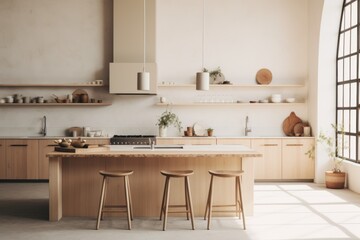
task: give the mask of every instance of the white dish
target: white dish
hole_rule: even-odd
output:
[[[285,102],[290,103],[291,103],[295,102],[295,98],[287,98],[286,97]]]
[[[262,99],[264,100],[260,100],[260,103],[269,103],[269,100],[267,99]]]
[[[282,101],[281,98],[271,98],[271,102],[274,103],[280,103]]]
[[[202,127],[199,123],[195,123],[193,126],[193,131],[194,129],[195,136],[205,136],[206,134],[206,129]]]

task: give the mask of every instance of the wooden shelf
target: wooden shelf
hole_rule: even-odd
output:
[[[18,107],[25,106],[23,107],[30,106],[36,106],[40,107],[53,106],[64,106],[68,107],[83,106],[108,106],[112,105],[112,104],[108,102],[105,102],[101,103],[8,103],[0,104],[0,107]]]
[[[85,84],[79,83],[70,83],[68,84],[0,84],[0,87],[37,87],[103,87],[107,85],[92,84],[84,83]]]
[[[272,84],[266,85],[246,84],[210,84],[210,88],[289,88],[287,87],[294,88],[298,88],[306,86],[303,84]],[[160,88],[179,88],[183,87],[185,88],[189,87],[193,87],[195,91],[195,84],[158,84],[157,86]]]
[[[179,103],[156,103],[156,106],[289,106],[305,104],[304,102],[288,103],[215,103],[217,102],[210,103],[212,102],[204,103],[190,103],[192,102],[184,103],[186,102],[182,103],[178,102]]]

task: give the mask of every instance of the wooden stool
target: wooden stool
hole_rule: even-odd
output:
[[[204,220],[206,220],[206,214],[208,217],[207,228],[209,231],[210,227],[211,217],[212,211],[213,213],[213,207],[234,207],[237,209],[233,210],[222,210],[214,211],[215,212],[236,212],[236,214],[239,214],[239,218],[240,220],[242,214],[243,224],[244,231],[246,229],[244,212],[243,205],[241,187],[241,182],[240,180],[242,175],[244,171],[216,171],[210,170],[209,172],[211,176],[211,178],[208,196],[205,213],[204,216]],[[213,182],[214,176],[218,177],[227,178],[234,177],[235,179],[235,204],[231,205],[215,205],[213,206]]]
[[[127,171],[121,170],[119,171],[110,172],[106,171],[99,171],[100,175],[104,176],[103,177],[103,180],[100,200],[97,220],[96,229],[97,230],[99,229],[100,221],[103,217],[103,213],[106,212],[126,212],[127,214],[128,226],[129,231],[131,228],[131,220],[133,220],[133,214],[132,207],[131,194],[129,180],[128,176],[134,173],[132,172],[134,171]],[[126,205],[105,205],[106,194],[107,186],[107,181],[106,181],[108,177],[124,177],[124,185]]]
[[[190,175],[193,175],[194,172],[191,170],[177,170],[175,171],[161,171],[162,176],[163,175],[167,177],[166,178],[163,196],[161,207],[160,216],[160,220],[162,220],[162,216],[164,215],[163,224],[163,231],[167,230],[166,229],[166,225],[168,212],[169,213],[186,213],[187,217],[187,220],[189,220],[189,213],[190,213],[192,228],[194,231],[194,218],[192,202],[190,187],[189,178]],[[169,205],[170,182],[170,180],[171,176],[177,178],[182,177],[184,178],[185,192],[185,205]],[[170,206],[171,207],[176,207],[176,208],[180,207],[184,207],[187,209],[184,211],[169,211]]]

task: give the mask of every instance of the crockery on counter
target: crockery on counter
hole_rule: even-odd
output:
[[[268,99],[264,99],[259,101],[261,103],[269,103],[269,100]]]
[[[295,102],[295,98],[287,98],[286,97],[285,102],[290,103],[294,103]]]
[[[5,99],[0,99],[0,104],[2,104],[6,103]]]
[[[203,126],[198,123],[195,123],[193,126],[194,135],[197,136],[205,136],[206,134],[206,130]]]
[[[284,120],[282,125],[285,135],[289,136],[293,136],[295,135],[294,130],[295,125],[299,123],[302,123],[302,120],[293,112],[291,112],[289,116]]]

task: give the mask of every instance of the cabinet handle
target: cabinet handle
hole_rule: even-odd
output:
[[[278,144],[265,144],[262,146],[278,146]]]
[[[51,147],[55,147],[60,145],[57,144],[49,144],[46,146]]]
[[[286,144],[286,146],[303,146],[303,144]]]
[[[12,144],[9,146],[14,147],[26,147],[29,145],[25,144]]]

